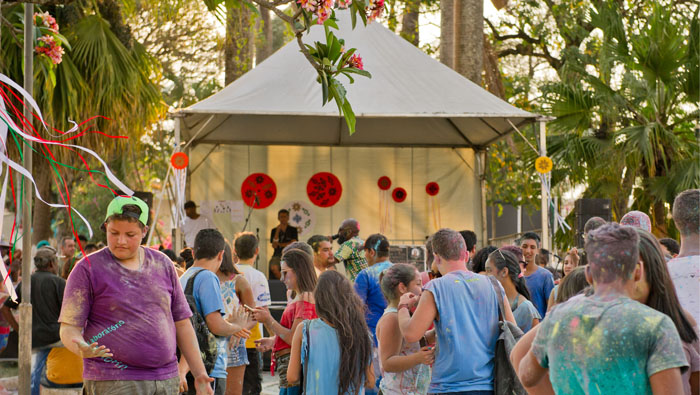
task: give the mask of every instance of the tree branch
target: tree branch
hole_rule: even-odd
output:
[[[493,24],[488,18],[484,18],[485,22],[489,25],[495,39],[499,41],[504,41],[506,40],[519,38],[529,43],[539,45],[543,43],[541,37],[536,39],[530,36],[521,29],[517,28],[518,33],[514,34],[504,35],[499,34],[496,28]]]
[[[532,46],[527,46],[522,44],[518,44],[513,48],[509,48],[498,52],[497,57],[500,58],[514,55],[531,56],[541,58],[546,60],[555,70],[559,70],[562,64],[562,61],[554,57],[544,48],[544,53],[535,52]]]
[[[297,19],[301,16],[303,9],[298,7],[295,12],[291,17],[276,7],[289,3],[293,3],[293,0],[276,0],[271,2],[263,0],[252,0],[262,7],[270,10],[276,14],[281,19],[290,25],[296,37],[299,46],[302,53],[305,57],[318,72],[322,69],[321,65],[312,57],[302,40],[302,36],[306,29],[298,29],[296,26]]]

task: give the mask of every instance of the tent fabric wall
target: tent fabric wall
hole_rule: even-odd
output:
[[[470,149],[428,148],[386,148],[232,145],[223,145],[214,150],[205,161],[205,156],[214,146],[200,143],[190,151],[191,165],[203,164],[190,176],[190,198],[199,204],[206,200],[241,200],[240,186],[249,173],[265,172],[276,182],[277,198],[269,208],[253,211],[248,229],[254,233],[258,227],[261,240],[259,268],[266,273],[268,260],[272,253],[268,238],[271,230],[278,224],[276,212],[290,201],[301,200],[313,208],[316,221],[313,234],[333,235],[344,218],[354,217],[360,221],[362,238],[379,231],[380,222],[378,178],[385,175],[392,179],[392,188],[403,187],[409,195],[403,203],[395,203],[389,197],[392,225],[390,231],[384,232],[393,244],[422,244],[427,236],[435,231],[425,186],[431,180],[440,184],[439,202],[441,209],[441,226],[458,230],[470,229],[481,235],[480,212],[481,208],[479,182],[476,171],[474,151]],[[343,187],[342,197],[336,205],[330,208],[313,207],[306,194],[306,185],[312,174],[328,170],[338,177]],[[217,216],[213,219],[226,238],[230,240],[242,229],[243,223],[233,223],[224,216]]]

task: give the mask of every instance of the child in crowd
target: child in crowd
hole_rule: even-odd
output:
[[[378,353],[377,348],[376,327],[379,320],[384,312],[387,305],[387,301],[384,296],[380,284],[380,274],[393,265],[389,260],[389,243],[385,236],[378,234],[372,234],[365,241],[364,247],[365,257],[368,267],[360,271],[355,280],[354,285],[355,291],[362,300],[366,307],[366,322],[373,336],[373,363],[375,370],[375,375],[379,380],[380,376]],[[368,395],[377,394],[374,391],[366,390]]]
[[[226,315],[231,316],[241,305],[254,306],[255,302],[252,290],[247,280],[236,268],[234,264],[232,250],[228,243],[226,243],[222,262],[220,267],[216,274],[221,283],[221,293]],[[249,362],[245,345],[245,339],[233,335],[229,340],[227,349],[227,363],[226,367],[227,375],[227,382],[226,386],[228,394],[241,394],[243,389],[243,382],[245,370]],[[245,328],[250,330],[255,326],[259,324],[254,320]]]
[[[375,379],[371,361],[372,339],[364,318],[364,307],[361,300],[354,291],[351,283],[342,275],[335,271],[325,271],[320,277],[314,293],[316,308],[319,318],[305,322],[296,329],[292,343],[291,358],[287,375],[288,380],[297,382],[302,376],[302,364],[304,377],[305,395],[364,394],[364,387],[373,388]]]
[[[567,254],[564,259],[563,272],[563,277],[560,279],[555,281],[555,286],[550,294],[548,302],[548,312],[554,304],[558,294],[559,290],[559,285],[567,275],[568,275],[579,265],[580,259],[577,248],[573,248],[567,252]]]
[[[507,251],[496,250],[490,254],[486,264],[486,274],[493,276],[501,283],[505,292],[518,327],[525,333],[538,324],[541,318],[537,310],[530,300],[530,293],[521,274],[520,268],[515,255]]]
[[[269,310],[262,308],[257,308],[253,314],[256,320],[262,323],[277,336],[273,338],[266,338],[256,342],[261,352],[267,351],[271,348],[274,354],[275,362],[275,370],[279,377],[280,395],[293,395],[302,393],[298,379],[290,379],[287,375],[287,366],[289,365],[292,339],[297,328],[303,320],[317,318],[313,292],[317,282],[311,255],[299,249],[291,249],[283,254],[281,260],[282,280],[287,288],[292,291],[292,302],[287,305],[279,323],[271,316]]]
[[[383,375],[380,387],[383,394],[422,395],[427,393],[431,375],[429,365],[434,362],[434,349],[426,345],[422,347],[419,342],[408,343],[402,337],[398,323],[398,312],[397,308],[401,295],[410,292],[417,296],[421,294],[421,279],[415,267],[407,264],[396,264],[383,273],[380,280],[383,293],[388,301],[388,305],[377,325],[376,332],[379,343],[379,358]],[[426,334],[424,341],[429,344],[435,344],[435,331],[431,330]]]

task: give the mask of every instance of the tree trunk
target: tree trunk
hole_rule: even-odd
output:
[[[453,59],[454,28],[453,19],[454,0],[440,0],[441,20],[440,24],[441,30],[439,58],[442,63],[449,67],[454,68]]]
[[[484,75],[485,79],[484,84],[486,89],[491,93],[502,99],[505,99],[505,89],[502,82],[502,77],[498,65],[498,60],[489,41],[485,35],[484,38],[483,54],[484,70]]]
[[[453,69],[481,87],[482,80],[484,41],[483,16],[483,0],[454,0],[455,4],[453,9],[455,21],[454,31],[453,33],[456,41],[453,46],[455,64]]]
[[[260,17],[255,24],[259,24],[259,28],[256,28],[256,32],[259,32],[257,41],[255,46],[256,54],[256,64],[259,64],[271,55],[273,51],[273,36],[270,10],[269,10],[261,6],[259,7]]]
[[[224,47],[225,65],[225,84],[227,85],[236,80],[246,72],[252,68],[253,53],[252,49],[253,39],[251,25],[251,13],[249,9],[242,4],[237,7],[229,8],[227,12],[227,22],[226,39]]]
[[[420,0],[406,0],[404,12],[402,18],[402,29],[400,35],[415,46],[419,46],[419,22]]]
[[[666,218],[667,212],[665,205],[663,201],[658,201],[653,204],[652,209],[652,213],[651,220],[652,218],[653,231],[654,235],[660,238],[668,237],[668,230]]]
[[[35,245],[42,240],[48,240],[52,234],[51,229],[51,223],[52,215],[50,207],[39,200],[37,196],[34,196],[34,200],[31,238],[32,236],[32,244]],[[53,171],[49,166],[48,161],[35,154],[34,157],[36,158],[33,162],[33,175],[42,198],[48,202],[53,202],[54,200],[51,195],[51,185],[52,181],[51,172]]]

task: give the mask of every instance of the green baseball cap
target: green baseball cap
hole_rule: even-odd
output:
[[[147,226],[149,211],[148,205],[142,200],[134,196],[129,197],[117,196],[112,200],[108,206],[105,218],[105,222],[112,216],[116,214],[130,216],[140,221],[145,226]],[[123,212],[123,207],[126,205],[136,205],[141,209],[141,213],[138,215],[131,212]]]

